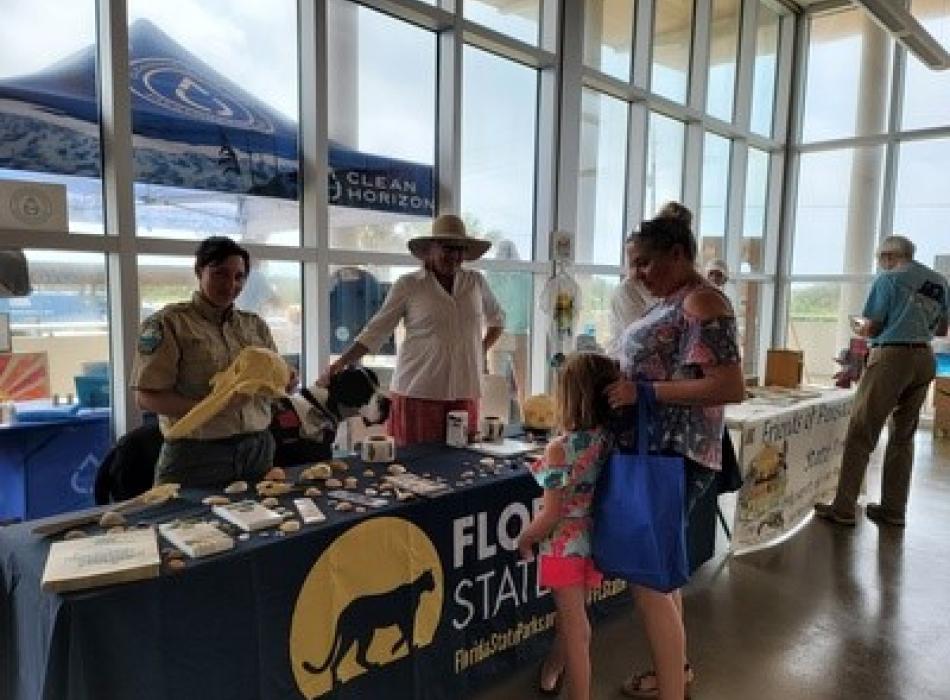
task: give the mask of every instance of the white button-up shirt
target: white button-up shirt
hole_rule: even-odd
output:
[[[470,399],[480,397],[480,377],[483,362],[482,341],[483,326],[504,328],[505,316],[482,274],[477,271],[462,269],[455,275],[452,294],[448,293],[431,272],[424,268],[400,277],[393,285],[379,311],[367,324],[356,340],[374,354],[394,331],[400,320],[404,323],[405,337],[398,350],[397,363],[391,386],[393,392],[410,397],[439,400]]]
[[[620,357],[622,348],[621,343],[624,332],[631,323],[641,318],[656,301],[649,293],[641,283],[629,277],[625,277],[614,291],[610,301],[610,306],[608,338],[605,344],[605,351],[607,355],[616,359]]]

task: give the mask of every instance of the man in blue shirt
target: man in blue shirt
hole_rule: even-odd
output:
[[[888,236],[877,253],[881,271],[874,281],[862,315],[851,319],[854,332],[870,339],[871,348],[866,367],[857,391],[847,434],[836,496],[831,504],[815,504],[815,511],[818,516],[838,524],[854,526],[857,499],[871,453],[875,447],[886,420],[891,419],[882,475],[881,502],[866,504],[866,515],[879,524],[904,526],[914,448],[913,442],[920,410],[936,372],[935,361],[930,345],[934,336],[947,334],[950,297],[947,282],[940,274],[914,260],[915,245],[904,236]]]

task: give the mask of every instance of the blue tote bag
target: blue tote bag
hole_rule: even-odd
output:
[[[615,450],[602,469],[596,486],[592,541],[592,555],[597,568],[608,577],[619,578],[657,591],[668,592],[679,588],[687,582],[689,574],[684,513],[685,467],[683,457],[648,454],[649,432],[657,408],[651,384],[642,384],[638,386],[636,451],[632,453]]]

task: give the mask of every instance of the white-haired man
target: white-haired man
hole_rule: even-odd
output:
[[[884,458],[880,503],[868,503],[865,515],[879,524],[904,526],[914,448],[913,441],[920,410],[935,374],[935,361],[930,345],[933,336],[947,334],[950,297],[947,282],[940,274],[914,260],[915,245],[904,236],[888,236],[877,252],[881,271],[874,281],[861,318],[851,319],[855,332],[870,339],[871,350],[856,395],[845,444],[836,496],[831,504],[815,504],[816,515],[838,524],[855,525],[856,502],[871,453],[875,447],[886,420],[890,417],[889,435]]]

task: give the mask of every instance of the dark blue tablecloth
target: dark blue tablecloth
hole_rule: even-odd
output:
[[[41,592],[39,585],[49,544],[31,533],[31,522],[0,529],[0,697],[15,700],[187,700],[267,700],[281,698],[458,698],[500,673],[538,658],[550,643],[553,603],[549,594],[536,586],[536,564],[519,561],[512,545],[541,492],[521,467],[456,486],[462,472],[471,470],[479,455],[442,446],[417,446],[398,455],[416,473],[446,474],[454,491],[430,500],[418,499],[363,513],[340,513],[329,508],[323,498],[316,499],[329,520],[283,537],[254,535],[231,552],[188,562],[185,570],[174,574],[165,567],[156,579],[60,595]],[[136,519],[154,523],[207,511],[196,492]],[[355,642],[366,637],[368,669],[356,664],[358,642],[339,666],[336,686],[329,670],[319,670],[335,644]],[[593,617],[628,599],[620,582],[609,582],[593,593]],[[400,642],[399,625],[409,614],[413,652]],[[364,466],[355,460],[350,473],[361,477]]]

